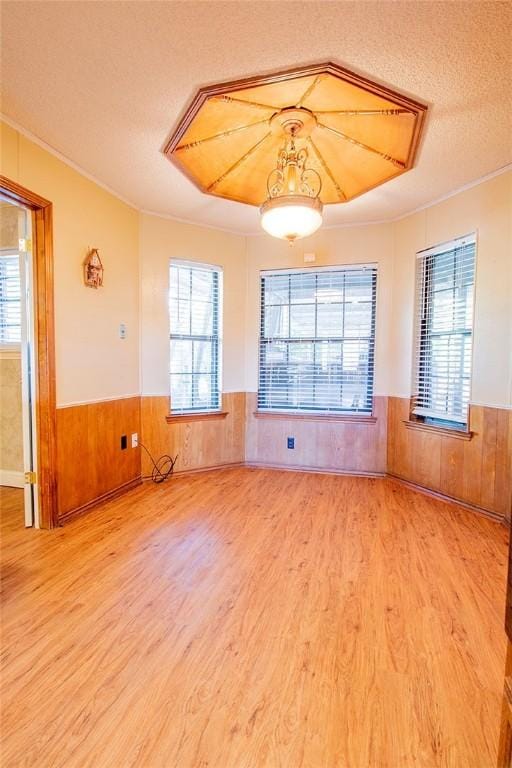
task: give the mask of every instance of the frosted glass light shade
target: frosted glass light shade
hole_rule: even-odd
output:
[[[285,239],[291,242],[314,233],[322,225],[322,204],[319,199],[301,195],[287,195],[267,200],[261,207],[261,226],[270,235],[278,238]]]

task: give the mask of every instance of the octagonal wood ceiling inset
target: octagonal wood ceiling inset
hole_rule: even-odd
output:
[[[270,127],[270,120],[281,110],[293,107],[308,110],[315,115],[316,123],[308,135],[296,139],[296,148],[307,147],[308,154],[307,167],[317,170],[322,180],[321,199],[324,204],[346,202],[407,171],[413,166],[427,107],[419,102],[331,63],[325,63],[264,76],[213,85],[200,89],[164,148],[164,154],[205,193],[249,204],[260,206],[267,197],[267,177],[276,165],[278,153],[285,143],[285,134]]]

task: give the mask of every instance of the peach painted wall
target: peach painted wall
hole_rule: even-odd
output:
[[[246,306],[245,302],[246,284],[246,267],[245,238],[218,230],[208,229],[173,220],[141,213],[140,222],[141,301],[142,395],[167,395],[169,391],[169,321],[168,306],[169,262],[171,258],[195,261],[220,266],[223,270],[223,357],[222,390],[226,392],[239,392],[245,389],[244,379]]]
[[[57,402],[59,406],[98,400],[113,399],[139,393],[139,299],[138,212],[6,124],[1,125],[2,150],[1,165],[2,174],[51,201],[53,205],[53,215]],[[103,289],[95,290],[85,287],[82,278],[82,264],[90,247],[98,247],[105,269]],[[123,340],[119,338],[119,323],[126,323],[127,337]]]
[[[476,231],[477,235],[477,257],[472,382],[471,402],[484,406],[507,407],[512,406],[512,172],[507,172],[393,224],[394,254],[392,318],[391,323],[391,357],[389,394],[401,397],[410,397],[411,391],[415,262],[415,253],[424,248]]]
[[[265,235],[250,237],[247,241],[247,263],[248,267],[247,288],[246,367],[246,386],[248,391],[256,391],[258,383],[258,345],[260,301],[259,275],[261,270],[287,268],[313,268],[334,265],[376,263],[378,267],[374,395],[386,395],[389,391],[389,367],[393,264],[393,232],[389,225],[374,226],[321,229],[311,237],[296,242],[293,246]],[[305,264],[303,254],[312,252],[316,253],[316,261],[312,264]]]

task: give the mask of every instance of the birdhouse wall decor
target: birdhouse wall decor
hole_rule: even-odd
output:
[[[98,289],[103,285],[103,266],[97,249],[93,248],[89,252],[84,262],[84,281],[86,286]]]

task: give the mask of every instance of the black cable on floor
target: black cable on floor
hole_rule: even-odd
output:
[[[151,475],[143,476],[142,480],[149,479],[158,484],[163,482],[173,473],[174,467],[178,457],[178,453],[174,458],[167,454],[162,455],[156,462],[149,450],[139,441],[138,445],[142,447],[148,455],[153,467]]]

